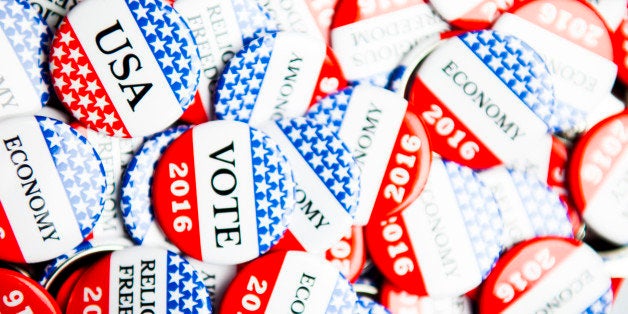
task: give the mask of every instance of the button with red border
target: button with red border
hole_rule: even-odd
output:
[[[427,181],[432,154],[426,130],[420,119],[408,109],[408,102],[399,95],[385,89],[364,84],[353,87],[348,87],[321,100],[309,110],[306,116],[332,128],[347,145],[354,157],[362,172],[360,195],[354,223],[365,226],[372,214],[384,211],[388,213],[405,208],[418,196]]]
[[[514,0],[436,0],[430,0],[431,4],[444,20],[457,27],[468,30],[482,29],[490,27],[493,22],[504,12],[508,10],[512,7]]]
[[[533,49],[515,37],[489,30],[468,32],[449,39],[439,45],[422,63],[418,69],[410,91],[409,100],[412,111],[420,115],[426,125],[434,151],[446,158],[476,169],[486,168],[500,164],[509,164],[526,153],[534,150],[535,145],[552,130],[558,127],[563,120],[570,118],[561,114],[559,105],[554,102],[552,79],[542,59]]]
[[[474,314],[472,301],[466,296],[443,298],[435,298],[413,294],[396,287],[389,282],[385,281],[382,285],[380,297],[381,303],[393,313],[406,313],[410,314],[429,313]]]
[[[588,226],[605,239],[620,245],[628,244],[628,231],[625,227],[628,222],[626,205],[628,201],[626,192],[628,188],[628,112],[623,112],[602,121],[585,134],[577,143],[573,153],[568,173],[571,192],[575,203]]]
[[[242,122],[225,120],[208,122],[194,127],[181,135],[166,148],[156,167],[152,188],[152,200],[157,221],[169,240],[185,254],[205,262],[220,264],[237,264],[249,261],[268,251],[281,237],[287,226],[286,214],[291,212],[294,201],[294,186],[291,169],[275,142],[262,132]]]
[[[423,296],[439,297],[450,297],[462,295],[477,287],[491,270],[503,247],[502,242],[503,223],[494,196],[471,169],[434,156],[427,184],[419,198],[402,211],[369,222],[365,229],[367,247],[373,261],[385,278],[398,287],[412,293]]]
[[[391,2],[347,0],[339,2],[332,20],[330,40],[331,44],[341,65],[346,78],[350,81],[357,82],[367,82],[377,86],[383,87],[387,85],[390,73],[414,45],[418,41],[427,35],[439,33],[449,29],[449,25],[435,13],[430,5],[421,0],[408,0]]]
[[[0,286],[0,312],[8,314],[29,313],[50,313],[54,314],[62,312],[56,302],[48,292],[44,290],[41,286],[31,279],[17,272],[0,268],[0,281],[3,283]]]
[[[249,264],[238,273],[227,290],[222,303],[220,313],[287,313],[291,312],[296,313],[354,313],[357,296],[350,284],[331,264],[315,255],[309,253],[297,251],[275,252],[259,258]]]
[[[481,313],[561,312],[566,313],[608,313],[612,302],[611,280],[605,270],[601,257],[587,245],[572,239],[545,237],[525,241],[511,249],[502,256],[485,282],[481,293],[479,309]]]
[[[622,20],[620,25],[618,27],[617,31],[613,34],[611,38],[613,46],[613,52],[614,62],[618,68],[617,76],[624,84],[628,85],[628,13]]]
[[[135,247],[111,253],[102,258],[83,273],[71,294],[67,307],[67,313],[121,313],[125,312],[140,313],[169,313],[176,312],[189,314],[198,313],[211,314],[212,310],[208,293],[196,270],[178,254],[163,249],[142,247]]]
[[[117,0],[113,1],[87,0],[76,5],[63,20],[52,43],[50,67],[55,91],[63,104],[75,117],[90,129],[120,137],[132,137],[149,135],[164,129],[177,120],[193,99],[198,84],[200,72],[200,61],[197,48],[189,28],[180,15],[163,0],[148,1]]]
[[[321,98],[347,85],[340,67],[331,49],[320,39],[307,34],[292,32],[277,32],[254,40],[233,56],[226,66],[217,84],[214,102],[216,119],[241,121],[257,126],[269,120],[302,116],[311,105]]]
[[[350,227],[340,240],[325,252],[325,259],[331,263],[352,283],[356,281],[362,272],[366,259],[366,251],[362,227],[354,225]]]

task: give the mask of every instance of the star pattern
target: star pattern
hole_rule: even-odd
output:
[[[485,30],[465,33],[459,36],[462,42],[503,82],[507,85],[509,89],[547,125],[554,132],[571,129],[584,123],[584,114],[555,100],[553,85],[551,81],[551,75],[542,58],[528,45],[515,37],[501,34],[491,30]]]
[[[38,94],[42,105],[45,105],[50,96],[49,88],[48,50],[52,36],[47,26],[41,19],[36,10],[31,7],[26,1],[20,0],[0,0],[0,29],[8,39],[9,44],[13,50],[31,83],[23,83],[31,84]]]
[[[389,80],[394,70],[373,74],[362,78],[351,81],[351,85],[356,85],[363,84],[375,86],[385,88],[389,84]]]
[[[68,125],[60,121],[45,117],[36,116],[39,125],[65,190],[83,237],[88,236],[101,214],[104,204],[103,194],[106,186],[105,173],[101,160],[95,150],[82,135]]]
[[[275,20],[270,17],[267,11],[260,6],[257,1],[235,0],[231,1],[240,30],[242,38],[243,45],[247,45],[254,39],[265,36],[269,33],[278,31],[278,26]]]
[[[172,313],[183,314],[187,313],[194,314],[198,313],[203,314],[212,314],[212,309],[209,294],[199,275],[189,263],[178,254],[168,251],[167,254],[167,313]]]
[[[613,299],[613,293],[610,288],[585,310],[581,313],[586,314],[603,314],[611,312],[611,310]]]
[[[275,122],[279,128],[325,185],[347,212],[353,217],[358,204],[360,171],[351,153],[344,143],[340,140],[332,129],[311,119],[300,117],[291,119],[283,119]]]
[[[90,241],[84,241],[76,247],[69,252],[61,255],[54,259],[46,265],[41,276],[37,281],[44,287],[47,283],[61,266],[62,266],[72,257],[76,256],[80,253],[88,250],[94,247]]]
[[[144,242],[146,234],[154,220],[154,211],[152,206],[150,193],[154,169],[160,157],[169,144],[190,128],[188,125],[180,125],[155,134],[147,138],[139,150],[129,163],[123,176],[120,194],[120,202],[125,225],[127,231],[135,243],[140,244]]]
[[[279,149],[272,139],[259,130],[251,128],[250,131],[255,200],[257,216],[259,255],[264,254],[281,238],[287,227],[287,219],[286,212],[292,212],[286,208],[294,206],[294,192],[294,185],[291,171]]]
[[[573,238],[572,226],[567,215],[567,210],[557,194],[551,190],[548,186],[539,180],[533,175],[520,171],[512,169],[507,169],[527,213],[534,230],[536,236],[547,236],[552,235]]]
[[[307,111],[306,117],[315,120],[319,123],[327,126],[337,133],[339,131],[346,114],[347,109],[353,92],[356,87],[349,87],[329,95],[326,97],[321,99]]]
[[[235,54],[233,58],[228,62],[216,86],[216,90],[214,102],[215,112],[217,119],[226,120],[235,120],[245,122],[249,121],[259,93],[272,53],[277,33],[268,34],[270,35],[253,40],[241,50]]]
[[[482,277],[485,278],[494,266],[500,254],[502,247],[501,241],[503,230],[503,224],[496,201],[489,189],[485,187],[475,173],[470,168],[462,166],[454,162],[443,161],[446,170],[449,176],[451,185],[464,221],[467,233],[471,242]]]
[[[390,314],[391,312],[382,305],[368,298],[360,296],[356,303],[355,310],[354,314]]]
[[[325,313],[330,314],[353,314],[358,300],[356,293],[352,288],[349,282],[340,274],[339,275],[330,300]]]

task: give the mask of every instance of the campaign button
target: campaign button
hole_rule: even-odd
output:
[[[86,0],[75,6],[64,19],[58,29],[52,44],[50,65],[55,91],[63,104],[77,119],[89,128],[110,135],[121,137],[133,137],[149,135],[165,129],[179,118],[192,100],[198,84],[200,72],[200,59],[191,31],[183,19],[169,4],[161,0],[152,1],[148,0],[133,1],[129,0],[106,1],[100,0]]]
[[[3,283],[0,286],[0,312],[4,314],[35,313],[43,313],[60,314],[62,312],[56,302],[48,292],[36,282],[20,273],[6,269],[0,268],[0,281]]]

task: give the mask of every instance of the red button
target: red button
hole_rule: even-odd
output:
[[[34,313],[62,313],[54,299],[41,286],[31,279],[19,273],[12,271],[0,268],[0,295],[0,313],[7,314]]]
[[[351,282],[355,282],[358,278],[362,271],[366,260],[366,252],[362,227],[353,225],[343,236],[342,239],[325,252],[325,258],[330,262]]]

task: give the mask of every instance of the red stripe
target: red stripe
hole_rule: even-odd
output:
[[[19,263],[26,263],[24,256],[22,254],[21,249],[15,235],[5,211],[5,209],[0,201],[0,247],[2,248],[0,251],[0,260],[2,260]]]
[[[110,313],[109,303],[110,293],[109,295],[110,275],[110,266],[111,254],[101,259],[92,266],[82,275],[71,294],[67,306],[67,313],[82,313],[87,314],[106,313]]]
[[[366,256],[365,255],[364,240],[362,227],[353,225],[348,231],[341,240],[328,249],[325,254],[325,258],[330,262],[352,283],[358,279],[364,265]]]
[[[316,103],[319,100],[336,91],[347,87],[348,83],[345,78],[341,68],[334,53],[329,46],[326,46],[326,56],[323,62],[310,104],[310,107]]]
[[[305,251],[305,249],[288,228],[283,236],[275,245],[271,247],[271,252],[288,251],[292,250],[299,251]]]
[[[194,125],[203,123],[209,121],[209,114],[206,110],[201,97],[199,91],[197,91],[192,102],[180,118],[180,120]]]

